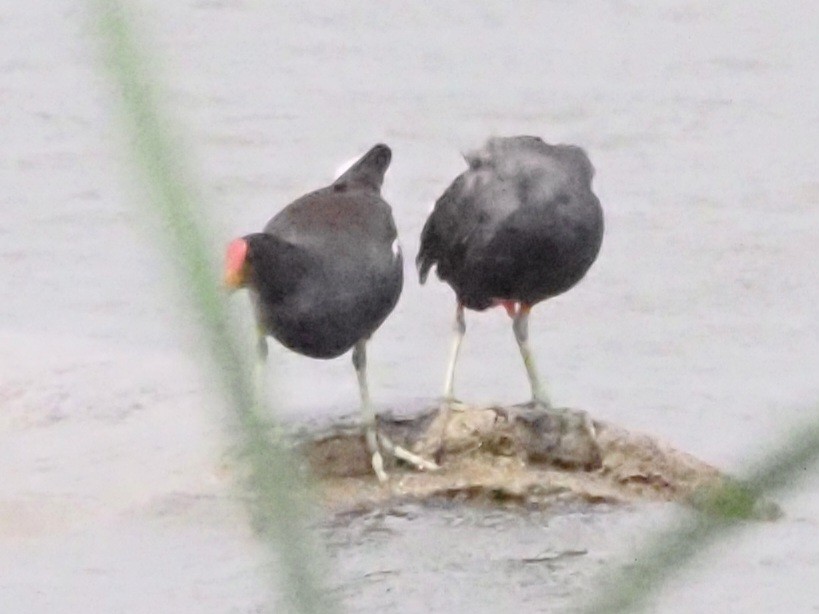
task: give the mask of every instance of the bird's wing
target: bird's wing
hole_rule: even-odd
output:
[[[453,240],[454,220],[458,219],[461,199],[465,180],[464,173],[455,179],[436,202],[422,230],[420,246],[416,261],[420,282],[425,283],[430,270],[437,262],[448,246]]]
[[[458,177],[438,200],[422,232],[421,247],[416,262],[422,284],[433,264],[437,264],[439,275],[445,269],[460,268],[469,251],[479,247],[481,243],[491,237],[492,230],[521,206],[510,182],[497,176],[491,169],[470,169]]]

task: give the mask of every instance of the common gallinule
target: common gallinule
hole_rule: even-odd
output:
[[[437,468],[435,464],[393,444],[385,435],[377,433],[375,415],[369,396],[366,374],[366,342],[392,311],[400,296],[403,283],[403,262],[391,209],[380,193],[385,173],[391,161],[391,149],[378,143],[330,185],[305,195],[284,208],[268,222],[263,231],[236,239],[227,247],[226,282],[230,288],[249,288],[259,331],[258,349],[259,359],[263,363],[267,355],[266,335],[272,336],[291,350],[310,357],[327,359],[339,356],[352,348],[352,359],[358,378],[367,445],[372,455],[372,466],[380,482],[387,479],[379,447],[421,469]]]

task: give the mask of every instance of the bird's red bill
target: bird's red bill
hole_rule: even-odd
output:
[[[232,241],[228,246],[226,255],[225,284],[230,288],[235,289],[240,288],[244,285],[245,277],[246,260],[248,249],[247,241],[240,238]]]

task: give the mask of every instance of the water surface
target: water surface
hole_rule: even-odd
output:
[[[454,304],[450,289],[435,280],[419,288],[411,265],[430,204],[464,166],[459,154],[492,134],[528,133],[585,146],[598,170],[594,186],[606,209],[607,233],[599,260],[580,286],[534,311],[531,339],[555,399],[633,429],[648,431],[728,470],[739,471],[791,423],[814,409],[819,395],[819,266],[819,181],[816,176],[819,109],[819,16],[807,0],[787,5],[662,0],[645,6],[629,1],[448,3],[408,8],[402,2],[355,5],[320,2],[284,7],[252,2],[151,0],[140,15],[169,87],[169,110],[182,124],[219,243],[258,228],[287,201],[330,180],[337,165],[382,140],[395,151],[384,192],[393,205],[404,247],[408,279],[400,305],[371,342],[372,393],[381,407],[395,407],[439,394]],[[7,469],[0,488],[0,595],[15,611],[161,611],[252,612],[266,601],[261,553],[234,500],[216,392],[196,371],[197,333],[156,237],[161,229],[137,206],[148,194],[122,170],[126,149],[115,122],[112,92],[97,68],[92,24],[80,0],[10,3],[0,11],[0,96],[4,108],[0,146],[0,270],[6,285],[0,305],[0,464]],[[652,507],[634,510],[560,511],[548,516],[433,508],[321,525],[333,570],[330,583],[351,610],[560,611],[602,571],[620,564],[649,529],[667,524],[674,510]],[[661,594],[657,611],[812,611],[819,607],[819,481],[808,467],[805,480],[785,500],[786,520],[749,528],[710,551]],[[456,384],[464,400],[523,400],[528,388],[507,318],[499,312],[471,315]],[[358,405],[350,359],[316,362],[275,348],[270,362],[279,410],[290,417],[349,413]],[[236,313],[248,311],[244,297],[235,297]]]

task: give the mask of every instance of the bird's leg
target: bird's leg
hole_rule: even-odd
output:
[[[513,328],[518,345],[526,368],[532,391],[533,400],[536,404],[540,404],[548,408],[552,407],[551,403],[545,389],[540,380],[533,355],[528,340],[528,323],[531,306],[522,303],[518,311],[513,317]]]
[[[354,347],[352,357],[353,363],[357,376],[361,400],[362,412],[364,421],[367,446],[371,456],[372,467],[379,481],[383,483],[388,477],[385,471],[383,462],[378,445],[376,429],[376,417],[371,403],[366,375],[366,342],[361,340]]]
[[[253,367],[253,395],[252,399],[254,411],[259,415],[263,415],[267,403],[266,368],[266,364],[268,353],[268,347],[265,334],[263,330],[259,328],[258,333],[256,349],[256,354]],[[275,424],[270,427],[269,436],[273,441],[282,441],[283,434],[279,425]]]
[[[266,337],[263,331],[258,332],[256,358],[254,364],[254,376],[253,380],[254,388],[254,396],[257,403],[263,403],[266,396],[266,374],[265,370],[268,353],[268,347]]]
[[[268,347],[265,330],[259,329],[258,334],[256,352],[256,357],[254,362],[253,389],[254,394],[253,398],[256,412],[262,415],[265,409],[268,398],[266,365],[268,354]],[[283,428],[280,424],[276,423],[270,427],[269,435],[272,440],[281,442],[284,441],[285,435]]]
[[[449,405],[458,404],[453,395],[455,369],[461,345],[465,332],[464,305],[458,301],[456,312],[455,322],[453,327],[454,335],[452,342],[446,373],[443,398],[445,403]]]
[[[372,456],[371,461],[373,469],[379,481],[384,483],[388,478],[379,448],[379,441],[387,451],[396,457],[416,466],[420,469],[437,469],[438,465],[395,445],[386,435],[377,433],[376,418],[370,398],[366,374],[366,341],[361,340],[354,347],[352,357],[358,380],[361,399],[367,446]]]

